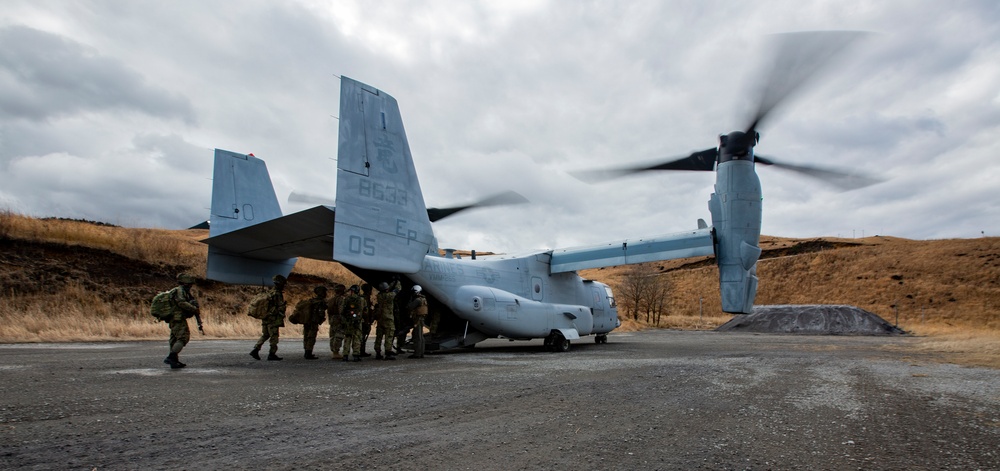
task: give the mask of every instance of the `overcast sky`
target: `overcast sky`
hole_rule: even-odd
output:
[[[714,183],[713,173],[649,173],[595,185],[573,179],[567,171],[658,161],[714,146],[718,136],[744,127],[769,53],[769,34],[805,30],[862,30],[876,33],[831,67],[814,86],[802,91],[762,128],[758,153],[795,164],[819,164],[862,171],[889,179],[884,183],[847,193],[773,168],[758,168],[764,192],[763,234],[791,237],[888,235],[919,239],[1000,236],[1000,2],[994,1],[560,1],[419,2],[305,1],[6,1],[0,12],[0,206],[30,216],[84,218],[134,227],[185,228],[209,217],[213,148],[254,154],[266,161],[285,213],[309,207],[286,201],[291,191],[334,196],[340,74],[371,84],[398,99],[427,206],[453,206],[510,188],[531,199],[531,205],[470,211],[435,224],[441,246],[505,252],[573,246],[694,229],[698,218],[711,219],[706,205]]]

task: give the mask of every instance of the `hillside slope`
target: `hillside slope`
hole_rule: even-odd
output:
[[[851,304],[872,312],[895,324],[897,312],[899,324],[905,328],[921,322],[1000,330],[1000,238],[955,239],[922,241],[877,236],[860,239],[819,238],[813,239],[762,238],[763,253],[757,269],[760,283],[756,304]],[[666,311],[673,315],[698,316],[700,299],[706,315],[719,312],[718,272],[711,257],[646,264],[670,287]],[[619,283],[628,271],[623,267],[583,271],[584,276],[614,284]]]
[[[206,247],[198,241],[208,236],[205,230],[128,229],[78,221],[43,220],[8,213],[0,214],[0,291],[0,342],[162,337],[162,327],[148,321],[147,302],[155,293],[173,287],[176,273],[187,270],[200,278],[196,290],[204,305],[211,336],[256,336],[257,325],[241,312],[245,301],[259,288],[230,286],[203,280]],[[757,273],[761,281],[756,304],[851,304],[875,313],[889,321],[909,330],[918,325],[940,325],[1000,331],[1000,238],[918,241],[887,237],[856,239],[793,239],[764,237],[761,244],[764,250]],[[669,316],[712,319],[698,328],[715,327],[731,317],[720,312],[717,269],[709,257],[646,264],[669,287],[664,310]],[[337,263],[300,260],[291,277],[290,299],[306,297],[315,283],[355,283],[357,279]],[[586,270],[581,275],[619,287],[629,267]],[[643,328],[642,318],[626,327]],[[677,328],[683,324],[657,324]]]

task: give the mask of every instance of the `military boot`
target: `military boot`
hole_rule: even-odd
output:
[[[312,354],[314,353],[310,350],[309,350],[305,352],[304,357],[305,359],[310,360],[314,360],[320,358]]]
[[[177,358],[177,353],[171,352],[164,360],[163,362],[169,365],[173,369],[181,368],[183,367],[180,363]]]
[[[380,360],[384,359],[384,358],[380,351],[376,351],[375,360]]]
[[[279,361],[283,360],[282,358],[277,356],[276,353],[276,348],[275,350],[274,348],[270,350],[268,355],[267,358],[268,361]]]
[[[248,354],[256,360],[261,360],[261,358],[259,354],[260,348],[256,347]]]

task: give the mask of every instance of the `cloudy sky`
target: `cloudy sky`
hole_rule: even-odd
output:
[[[1000,236],[1000,4],[994,0],[972,1],[552,1],[428,2],[298,1],[5,1],[0,18],[0,207],[28,215],[84,218],[135,227],[185,228],[209,216],[213,147],[251,154],[266,160],[286,214],[308,207],[285,201],[292,190],[319,195],[334,195],[340,74],[378,87],[398,99],[428,207],[457,205],[510,188],[531,199],[530,205],[473,211],[435,224],[442,246],[498,251],[564,247],[695,229],[697,218],[709,219],[707,203],[715,179],[712,173],[646,174],[594,185],[574,180],[567,171],[657,161],[716,145],[718,135],[745,127],[770,50],[769,34],[805,30],[862,30],[876,33],[831,67],[816,84],[800,93],[763,127],[757,152],[790,163],[835,166],[885,177],[884,183],[848,193],[768,167],[758,169],[764,191],[763,234],[792,237],[886,235],[921,239]]]

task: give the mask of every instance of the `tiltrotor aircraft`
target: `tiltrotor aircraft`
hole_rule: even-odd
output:
[[[488,338],[529,339],[544,338],[546,346],[555,351],[568,351],[571,340],[593,335],[597,343],[606,343],[608,333],[620,326],[614,295],[607,284],[581,278],[576,270],[709,255],[714,255],[719,266],[722,309],[731,313],[750,313],[757,290],[756,263],[760,254],[761,190],[754,163],[773,164],[773,160],[753,155],[759,123],[787,92],[767,95],[747,130],[721,136],[720,145],[666,164],[593,173],[589,176],[611,176],[656,169],[717,170],[717,181],[709,202],[712,226],[700,221],[697,229],[669,235],[625,240],[585,247],[540,251],[521,255],[475,256],[463,258],[441,253],[431,227],[432,220],[465,208],[427,209],[424,202],[396,100],[386,92],[343,76],[341,80],[336,205],[322,205],[283,216],[264,162],[253,156],[216,149],[215,156],[207,275],[209,279],[236,284],[269,285],[274,274],[289,275],[298,257],[337,261],[374,287],[398,275],[405,286],[422,285],[432,308],[442,315],[429,349],[468,347]],[[791,169],[847,178],[851,175],[810,168]]]

